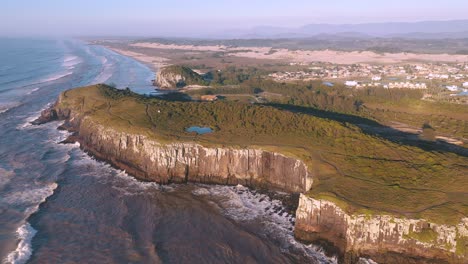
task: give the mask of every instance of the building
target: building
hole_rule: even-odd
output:
[[[458,86],[454,85],[450,85],[445,87],[447,88],[445,89],[449,89],[448,90],[453,92],[458,91],[459,87],[458,89]]]
[[[218,98],[218,96],[216,95],[202,95],[201,98],[202,101],[216,101]]]
[[[373,76],[372,79],[372,81],[381,81],[382,77],[381,79],[381,76]]]
[[[467,87],[468,89],[468,82],[464,82],[466,83],[463,83],[463,87]]]
[[[398,88],[415,89],[427,89],[427,87],[426,83],[420,83],[402,82],[393,82],[395,83],[390,83],[388,84],[388,88],[392,89],[394,88]]]
[[[355,87],[359,84],[358,83],[357,81],[346,81],[345,84],[346,86],[351,87]]]

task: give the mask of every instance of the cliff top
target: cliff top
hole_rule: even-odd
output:
[[[468,215],[468,158],[451,152],[428,151],[420,147],[398,143],[367,133],[354,125],[304,113],[289,111],[276,106],[246,104],[226,101],[210,102],[185,102],[143,97],[126,90],[118,90],[105,85],[96,85],[67,91],[61,95],[57,107],[70,109],[88,117],[103,125],[125,132],[142,134],[156,139],[163,143],[174,142],[194,142],[207,146],[251,147],[274,151],[301,159],[308,165],[310,173],[314,176],[314,184],[308,195],[314,197],[330,200],[335,202],[350,213],[368,213],[383,212],[417,218],[423,218],[440,223],[456,223],[459,219]],[[186,128],[192,126],[211,127],[215,132],[201,135],[186,132]]]
[[[163,88],[181,88],[187,85],[206,85],[206,83],[201,75],[195,72],[191,69],[187,67],[178,65],[172,65],[161,68],[157,75],[157,78],[155,83],[159,86]]]

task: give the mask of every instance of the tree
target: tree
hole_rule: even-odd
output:
[[[424,123],[422,127],[422,132],[420,136],[422,139],[430,141],[434,141],[436,137],[435,136],[435,130],[430,124],[426,123]]]

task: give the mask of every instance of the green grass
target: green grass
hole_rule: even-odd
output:
[[[436,242],[438,237],[438,233],[433,230],[434,229],[428,228],[424,228],[419,232],[415,232],[411,230],[408,234],[404,236],[404,238],[409,239],[413,239],[417,240],[421,242],[428,243],[434,243]]]
[[[407,217],[425,218],[433,222],[454,224],[468,214],[468,158],[450,152],[428,151],[415,146],[395,143],[386,139],[364,133],[359,127],[317,116],[284,110],[271,106],[228,101],[208,102],[184,102],[142,97],[127,91],[121,91],[102,85],[69,90],[64,94],[61,106],[85,113],[93,120],[101,124],[126,132],[143,134],[163,142],[184,141],[196,142],[206,146],[224,146],[260,148],[299,158],[307,164],[314,178],[314,185],[308,195],[313,197],[322,198],[336,202],[349,213],[385,213]],[[215,132],[198,136],[185,132],[186,128],[194,125],[211,127]]]

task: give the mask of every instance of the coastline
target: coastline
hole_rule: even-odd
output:
[[[166,63],[170,60],[169,59],[161,57],[156,57],[143,54],[127,50],[120,49],[113,47],[105,45],[100,45],[103,47],[119,54],[126,57],[129,57],[136,60],[149,67],[152,71],[156,72],[162,67],[170,65],[170,64]]]
[[[235,151],[229,154],[228,172],[225,176],[220,178],[219,171],[204,171],[209,168],[220,161],[211,161],[208,154],[214,150],[204,149],[195,150],[192,145],[184,143],[179,146],[175,143],[163,144],[159,142],[153,142],[141,133],[132,135],[116,131],[111,127],[105,127],[101,124],[95,122],[89,117],[77,110],[64,107],[69,104],[63,101],[67,95],[62,94],[55,106],[42,114],[43,121],[48,121],[51,117],[65,120],[67,129],[76,133],[77,139],[83,149],[121,169],[125,169],[133,175],[140,179],[164,183],[171,182],[185,182],[189,181],[206,183],[225,184],[244,184],[249,185],[247,181],[240,182],[229,175],[238,175],[237,170],[232,171],[234,164],[243,164],[242,157],[248,156]],[[393,252],[399,254],[398,261],[410,257],[422,260],[414,263],[425,263],[424,259],[433,256],[439,258],[441,262],[445,260],[455,263],[463,263],[452,254],[458,251],[457,242],[452,239],[459,236],[458,231],[452,232],[460,228],[451,226],[440,228],[432,223],[427,223],[422,219],[415,220],[403,218],[397,221],[392,218],[385,220],[384,226],[393,226],[395,221],[399,224],[389,229],[396,232],[381,232],[380,228],[369,229],[372,225],[382,226],[383,215],[359,216],[355,218],[346,214],[336,204],[325,202],[326,208],[321,208],[322,202],[314,200],[308,201],[303,197],[298,209],[298,219],[296,223],[296,237],[303,241],[316,242],[318,233],[318,240],[324,239],[334,244],[340,248],[340,254],[344,259],[347,254],[352,254],[345,263],[354,263],[357,257],[374,257]],[[441,240],[422,243],[408,236],[424,232],[428,226],[433,230],[442,231]],[[398,247],[396,241],[410,239],[408,252],[407,247]],[[295,188],[282,190],[303,193],[307,192],[308,186],[303,190]],[[202,170],[194,168],[192,164],[205,164]],[[275,167],[275,160],[270,160],[264,164]],[[323,230],[332,230],[331,236],[327,236]],[[339,242],[334,239],[344,237],[346,242]],[[461,230],[461,244],[466,232]],[[316,216],[325,219],[315,223]],[[219,153],[226,151],[221,149],[214,152]],[[259,187],[254,182],[250,187]],[[355,241],[353,237],[362,237]],[[155,178],[149,175],[160,175]],[[144,160],[151,160],[150,164]],[[169,148],[168,152],[162,149]],[[464,229],[464,224],[459,227]],[[253,164],[259,164],[256,160]],[[304,181],[299,178],[298,182]],[[275,186],[265,186],[270,188]],[[169,160],[177,163],[168,162]]]

